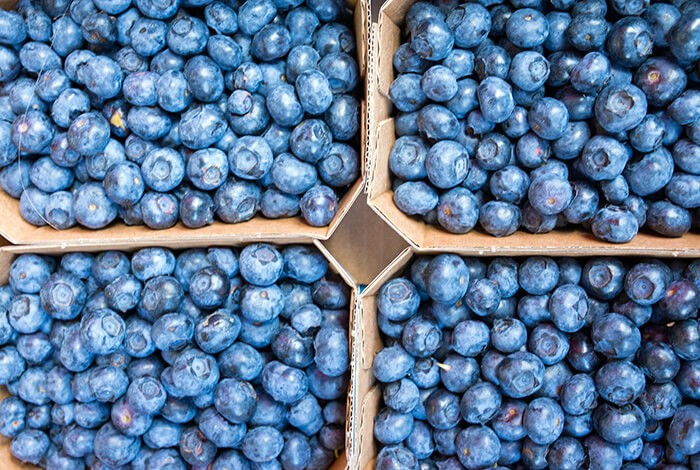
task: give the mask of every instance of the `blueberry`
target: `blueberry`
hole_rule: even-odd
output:
[[[653,263],[638,263],[629,270],[625,276],[625,293],[634,301],[642,305],[651,305],[656,303],[663,297],[669,282],[669,280],[663,267]]]
[[[469,426],[457,434],[455,441],[455,449],[460,462],[467,468],[474,468],[494,466],[498,459],[501,448],[501,445],[497,435],[490,428],[483,426]]]
[[[127,123],[132,132],[143,139],[153,141],[165,136],[169,132],[173,125],[170,117],[159,108],[153,107],[132,107],[127,114]],[[70,128],[69,130],[69,143],[70,141]]]
[[[518,47],[525,48],[533,48],[542,45],[549,35],[549,25],[544,15],[539,11],[532,8],[523,8],[514,11],[508,20],[506,24],[505,32],[508,39]]]
[[[28,254],[21,254],[12,262],[9,272],[9,282],[11,287],[16,291],[23,293],[39,293],[44,284],[49,280],[52,270],[48,260],[38,255]]]
[[[600,49],[604,44],[610,29],[610,25],[605,19],[604,15],[597,12],[589,12],[582,14],[574,14],[570,23],[566,31],[566,35],[569,42],[575,49],[586,52]]]
[[[474,69],[479,79],[483,80],[490,76],[494,76],[503,79],[507,78],[511,62],[511,58],[506,50],[496,45],[483,43],[481,47],[477,49],[475,58]]]
[[[105,403],[112,403],[125,394],[128,386],[128,378],[126,374],[122,369],[112,366],[99,366],[90,369],[87,373],[89,375],[87,380],[90,392],[92,393],[97,401]]]
[[[229,153],[229,163],[232,173],[240,178],[252,180],[259,179],[268,173],[273,162],[273,157],[271,149],[265,140],[260,137],[248,136],[244,136],[237,140]]]
[[[698,43],[696,38],[697,28],[696,19],[697,21],[697,10],[687,15],[681,15],[677,22],[672,26],[667,35],[668,44],[671,52],[680,62],[689,63],[697,61],[700,57],[697,52],[696,48]]]
[[[101,427],[95,436],[95,454],[103,463],[114,466],[125,465],[135,458],[141,446],[140,439],[133,437],[129,437],[119,432],[112,424],[108,423]]]
[[[541,397],[534,400],[530,403],[523,417],[523,424],[528,434],[529,439],[540,445],[547,445],[552,443],[557,440],[563,431],[564,423],[564,415],[563,411],[557,402],[550,398]]]
[[[462,397],[460,404],[461,413],[464,420],[473,424],[484,424],[493,418],[498,411],[501,405],[501,396],[497,388],[488,382],[478,382],[468,389]]]
[[[11,11],[3,11],[0,20],[2,23],[4,31],[0,37],[0,40],[3,44],[16,45],[24,42],[27,36],[27,26],[21,16],[17,12]]]
[[[470,286],[464,300],[471,310],[479,316],[487,316],[496,312],[502,300],[498,283],[490,279],[478,279]]]
[[[447,430],[455,427],[460,419],[459,398],[455,395],[443,389],[437,389],[428,395],[424,402],[427,419],[430,425],[436,430]]]
[[[445,229],[453,233],[464,233],[468,232],[475,226],[478,219],[478,203],[472,192],[464,188],[458,187],[450,190],[443,194],[438,200],[437,213],[438,222]]]
[[[310,45],[315,31],[319,28],[320,23],[319,19],[313,11],[304,7],[292,9],[287,15],[285,19],[285,24],[290,31],[292,40],[292,45]]]
[[[639,227],[636,217],[627,209],[615,206],[609,206],[601,209],[596,213],[592,221],[592,228],[593,234],[598,238],[613,243],[626,243],[632,240],[637,234]]]
[[[515,398],[520,398],[528,396],[534,393],[541,388],[544,372],[544,367],[540,359],[533,354],[525,352],[517,352],[507,356],[499,364],[496,371],[501,389],[505,395]]]
[[[700,174],[700,167],[695,162],[697,155],[700,155],[700,146],[687,139],[680,139],[674,145],[672,153],[674,159],[675,165],[682,170],[694,175]],[[670,192],[669,187],[666,192]],[[692,202],[692,197],[688,199]],[[687,175],[678,175],[681,176],[689,176]],[[687,198],[683,198],[684,201]]]
[[[477,94],[481,111],[485,119],[495,123],[500,123],[506,121],[513,111],[515,106],[511,87],[503,80],[497,77],[486,77],[479,85],[477,89]]]
[[[548,302],[548,306],[553,323],[562,331],[568,333],[572,333],[578,331],[584,326],[586,317],[589,310],[589,301],[585,291],[581,287],[573,285],[563,285],[554,290]]]
[[[23,374],[25,370],[25,361],[14,346],[6,346],[0,350],[0,382],[6,385],[19,379]]]
[[[570,74],[571,85],[578,91],[582,93],[592,94],[598,92],[607,84],[610,79],[612,71],[612,66],[609,59],[605,54],[598,52],[590,52],[581,58],[572,68]]]
[[[550,71],[550,66],[548,61],[539,53],[532,51],[523,51],[514,56],[510,66],[509,74],[512,78],[513,84],[522,90],[527,91],[535,91],[547,81]]]
[[[642,394],[644,387],[644,376],[641,370],[633,364],[627,361],[612,361],[602,366],[596,374],[595,379],[596,384],[599,393],[602,398],[616,405],[621,406],[632,402],[638,398]]]
[[[646,21],[638,17],[626,17],[615,22],[611,28],[608,35],[606,48],[610,55],[612,60],[621,65],[628,67],[638,67],[652,52],[654,43],[652,32]]]
[[[700,292],[693,282],[686,280],[680,280],[671,282],[664,295],[661,299],[658,305],[658,312],[662,314],[669,319],[678,321],[691,318],[694,310],[700,299]]]
[[[691,217],[689,212],[685,209],[667,201],[658,201],[651,204],[648,210],[647,217],[647,226],[654,231],[664,236],[671,237],[680,237],[689,231],[691,227]]]
[[[29,335],[23,335],[18,338],[16,344],[17,351],[29,364],[38,364],[47,360],[54,351],[54,348],[46,334],[42,333],[36,333]]]
[[[86,88],[97,96],[102,99],[107,99],[112,98],[118,95],[122,88],[123,74],[117,63],[105,56],[96,56],[87,61],[84,67],[80,69],[79,74],[80,80],[85,84]]]
[[[332,220],[337,210],[337,206],[338,202],[337,197],[333,190],[327,186],[319,185],[312,188],[301,198],[300,205],[301,212],[304,219],[309,225],[319,227],[328,225]]]
[[[447,24],[454,33],[455,37],[455,45],[466,49],[478,46],[488,35],[491,27],[491,18],[487,9],[478,4],[465,4],[452,9],[446,19]]]
[[[80,372],[86,370],[91,364],[95,356],[86,349],[81,340],[79,328],[74,325],[67,333],[62,345],[61,344],[58,358],[62,366],[73,372]]]
[[[29,463],[37,465],[42,461],[49,449],[50,443],[49,439],[44,432],[37,430],[26,430],[14,437],[10,445],[10,449],[13,456],[23,462]]]
[[[655,106],[664,106],[668,104],[678,97],[685,88],[687,81],[687,77],[680,66],[672,60],[661,57],[653,57],[643,62],[634,75],[634,82],[645,94],[649,103]]]
[[[494,236],[501,237],[513,234],[519,227],[522,221],[522,216],[518,207],[510,203],[499,201],[490,201],[480,207],[479,222],[482,228],[488,233]]]
[[[632,85],[610,85],[602,90],[596,99],[595,109],[595,115],[599,124],[607,131],[612,133],[629,130],[635,127],[642,121],[647,110],[647,99],[643,92],[638,88]]]
[[[37,332],[47,321],[49,317],[43,307],[40,299],[38,295],[30,294],[23,294],[15,297],[11,303],[7,306],[7,314],[10,325],[18,332],[24,334],[29,334]]]
[[[452,49],[454,45],[454,36],[448,25],[443,18],[437,17],[427,17],[417,21],[414,27],[410,27],[412,33],[411,46],[417,53],[422,58],[432,61],[438,61],[444,59]]]
[[[563,136],[565,132],[569,117],[568,111],[561,101],[551,98],[542,98],[535,101],[532,105],[528,113],[528,121],[535,134],[544,139],[551,140],[555,140]]]
[[[245,456],[253,462],[267,462],[273,460],[283,451],[284,441],[280,432],[271,427],[266,426],[262,426],[252,430],[247,433],[242,442],[241,449]]]
[[[510,353],[516,351],[525,344],[527,336],[527,332],[523,323],[516,319],[499,319],[494,322],[491,333],[491,340],[494,347],[501,352],[506,353]]]
[[[14,147],[25,152],[38,154],[44,152],[48,147],[54,137],[54,128],[45,115],[38,111],[30,111],[25,114],[18,116],[12,124],[11,135],[12,143]]]
[[[138,106],[154,106],[157,102],[156,86],[159,76],[153,72],[137,72],[129,75],[124,79],[123,90],[125,100],[131,104]]]
[[[113,202],[122,206],[136,204],[141,198],[144,192],[145,187],[144,180],[141,173],[141,169],[135,164],[131,162],[121,162],[111,166],[105,175],[103,184],[107,197]]]
[[[144,183],[151,189],[158,191],[168,191],[174,189],[182,180],[184,176],[184,161],[178,152],[168,149],[155,149],[147,153],[141,165],[141,171]],[[138,184],[138,180],[132,183],[133,184]]]
[[[183,14],[170,23],[166,38],[167,45],[172,52],[184,56],[196,55],[202,52],[206,48],[209,35],[208,29],[204,22],[197,18],[191,17]]]
[[[306,45],[299,45],[292,48],[288,55],[285,69],[287,78],[289,79],[291,83],[295,83],[297,78],[304,72],[311,71],[316,69],[320,60],[320,54],[313,48]]]
[[[443,102],[448,101],[456,95],[458,90],[457,77],[451,69],[442,65],[436,65],[426,70],[421,81],[421,86],[426,96],[431,100],[437,102]]]
[[[194,333],[194,325],[192,319],[182,314],[176,313],[170,313],[162,316],[153,323],[150,335],[156,348],[163,351],[175,351],[183,349],[192,338]]]
[[[344,141],[349,140],[355,136],[359,129],[359,106],[356,99],[349,95],[335,95],[330,105],[324,116],[324,118],[332,132],[334,139]]]
[[[199,428],[206,438],[220,448],[227,448],[239,446],[246,432],[246,427],[242,424],[234,424],[230,423],[219,414],[215,409],[210,407],[203,411],[199,420]]]
[[[518,162],[523,166],[527,168],[534,168],[543,164],[549,159],[551,152],[550,146],[548,141],[542,139],[532,132],[528,132],[519,138],[516,144],[515,151],[515,156]]]
[[[156,83],[156,96],[158,105],[165,110],[169,112],[177,112],[185,110],[191,104],[191,98],[186,77],[181,71],[175,70],[169,70],[162,74],[158,79]]]
[[[670,152],[662,146],[653,152],[640,156],[629,162],[623,173],[628,183],[632,193],[643,197],[654,193],[665,187],[672,178],[674,165],[673,158]]]
[[[439,105],[432,104],[424,107],[418,114],[417,119],[418,130],[421,135],[432,141],[456,138],[459,131],[459,124],[457,118],[449,109]]]

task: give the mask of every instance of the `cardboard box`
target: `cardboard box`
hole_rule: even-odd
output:
[[[315,245],[328,260],[330,270],[338,275],[351,289],[349,324],[350,352],[351,356],[350,371],[351,377],[347,397],[346,449],[331,468],[333,470],[342,470],[355,468],[350,462],[355,461],[356,457],[353,452],[357,430],[355,426],[356,420],[356,397],[354,379],[357,375],[354,371],[358,359],[354,340],[357,336],[355,329],[359,330],[359,322],[355,322],[355,314],[359,311],[358,304],[358,295],[355,281],[320,241],[315,240],[310,243]],[[60,246],[39,246],[31,247],[7,245],[0,247],[0,285],[8,282],[10,265],[16,256],[23,253],[39,253],[59,256],[71,251],[86,251],[97,252],[112,249],[118,249],[129,252],[135,251],[137,247],[150,246],[164,246],[175,249],[186,248],[180,243],[172,245],[161,243],[156,245],[139,244],[129,248],[125,248],[121,245],[92,246],[84,249],[72,250],[65,250]],[[0,436],[0,469],[7,470],[34,469],[33,465],[23,464],[11,456],[8,438]],[[216,246],[243,246],[260,240],[250,240],[244,243],[196,243],[186,247],[189,248]],[[0,387],[0,400],[5,398],[7,394],[5,387]],[[277,243],[281,245],[294,243],[287,240]]]
[[[557,230],[546,234],[531,234],[521,230],[508,237],[497,238],[477,229],[467,234],[453,234],[403,214],[394,204],[388,160],[395,139],[393,114],[393,107],[389,98],[389,88],[394,79],[393,54],[402,42],[402,28],[406,13],[415,0],[388,0],[379,11],[378,22],[372,25],[368,66],[368,88],[370,116],[369,151],[370,160],[367,175],[369,204],[376,213],[405,238],[411,246],[431,252],[452,251],[463,254],[484,255],[496,252],[501,255],[533,254],[568,255],[597,255],[700,256],[700,233],[690,233],[681,238],[667,238],[642,232],[628,244],[616,245],[599,241],[590,233],[582,229]]]
[[[380,448],[374,438],[374,419],[383,407],[382,389],[374,377],[372,370],[374,357],[384,346],[380,331],[377,322],[376,297],[382,286],[389,280],[400,276],[408,268],[415,257],[426,253],[409,247],[402,251],[361,293],[359,299],[359,312],[355,313],[355,318],[362,318],[362,324],[356,340],[359,358],[355,368],[356,374],[354,381],[354,392],[357,397],[362,397],[356,404],[358,434],[355,440],[356,447],[354,452],[358,460],[358,470],[371,470],[375,468],[375,460]],[[538,255],[540,251],[529,253],[520,252],[520,256]],[[666,257],[673,256],[667,253]]]
[[[330,237],[363,189],[365,182],[368,120],[366,88],[360,87],[361,108],[360,123],[360,178],[349,188],[339,202],[337,214],[327,227],[311,227],[300,216],[286,219],[267,219],[260,214],[250,221],[237,224],[228,224],[218,221],[211,225],[197,229],[190,229],[179,223],[170,229],[154,230],[143,226],[129,227],[118,220],[103,230],[91,230],[77,226],[67,230],[59,231],[47,226],[37,227],[26,222],[19,213],[19,202],[0,189],[0,234],[14,244],[50,244],[61,243],[67,247],[113,244],[117,246],[130,246],[134,240],[145,243],[186,243],[239,242],[254,236],[268,241],[281,240],[300,241],[306,239],[326,240]],[[354,12],[353,18],[357,44],[357,56],[361,85],[367,75],[367,48],[369,32],[369,0],[347,0]],[[0,8],[9,9],[16,4],[16,0],[0,0]]]

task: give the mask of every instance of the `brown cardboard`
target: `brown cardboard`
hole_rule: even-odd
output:
[[[367,285],[407,246],[406,242],[368,207],[364,198],[360,198],[352,207],[331,238],[323,243],[353,279],[354,283],[360,285]]]
[[[370,160],[367,173],[367,190],[369,205],[381,218],[405,238],[408,243],[415,248],[428,251],[451,251],[463,254],[480,255],[495,253],[502,255],[534,254],[545,253],[556,256],[627,255],[695,257],[700,256],[700,233],[690,233],[681,238],[672,239],[641,232],[632,242],[620,245],[606,243],[595,239],[592,234],[581,229],[560,230],[544,234],[531,234],[521,230],[508,237],[496,238],[478,230],[465,234],[453,234],[403,214],[394,204],[388,161],[389,154],[395,140],[392,105],[388,97],[389,88],[394,78],[393,55],[401,43],[401,26],[407,10],[417,0],[388,0],[380,9],[378,22],[373,24],[369,55],[370,70],[368,88],[371,129],[368,138],[370,147],[367,154]]]
[[[354,382],[355,392],[358,397],[362,397],[357,414],[359,433],[355,442],[356,446],[354,453],[358,460],[357,468],[363,470],[375,469],[375,461],[378,451],[373,433],[374,417],[378,414],[382,399],[382,393],[372,373],[372,367],[374,356],[383,346],[376,320],[376,294],[385,282],[401,273],[411,260],[414,254],[411,248],[407,248],[399,254],[397,258],[385,268],[375,280],[370,283],[360,296],[359,301],[360,312],[355,313],[363,319],[356,342],[356,347],[359,351],[360,359]]]
[[[367,91],[366,86],[362,91],[360,122],[368,124],[360,127],[360,178],[347,191],[340,201],[336,216],[327,227],[311,227],[299,216],[287,219],[266,219],[260,214],[250,221],[238,224],[226,224],[218,221],[211,225],[197,229],[188,229],[180,223],[170,229],[154,230],[144,226],[130,227],[118,221],[101,230],[91,230],[80,227],[59,231],[47,226],[37,227],[26,222],[19,214],[19,201],[0,190],[0,234],[14,244],[37,244],[48,245],[61,243],[65,247],[84,247],[115,243],[121,246],[129,246],[136,238],[141,243],[177,243],[192,244],[233,243],[263,239],[268,241],[313,239],[328,240],[364,188],[366,164],[367,135],[369,128]],[[362,84],[368,72],[369,14],[369,0],[347,0],[354,12],[353,16],[357,45],[357,57]],[[7,9],[15,5],[17,0],[0,0],[0,8]]]
[[[349,331],[351,359],[351,365],[347,404],[346,448],[329,470],[349,470],[354,468],[350,462],[354,461],[355,436],[357,431],[354,426],[356,422],[355,416],[356,396],[354,383],[355,371],[355,363],[357,359],[354,330],[357,324],[355,315],[359,311],[357,290],[353,279],[319,240],[311,241],[327,259],[331,271],[338,274],[348,285],[351,289],[351,295],[349,309]],[[9,268],[14,258],[18,255],[24,253],[38,253],[56,255],[60,255],[72,250],[65,250],[60,245],[46,246],[8,246],[0,247],[0,284],[7,283],[9,276]],[[34,466],[21,463],[12,456],[9,448],[10,440],[0,435],[0,469],[6,470],[34,469]],[[120,244],[99,246],[93,245],[76,251],[96,252],[111,249],[120,249],[130,252],[135,251],[138,247],[149,246],[163,246],[174,249],[182,249],[187,247],[180,243],[174,244],[159,243],[155,244],[140,243],[129,247]],[[212,246],[238,246],[248,244],[239,242],[225,243],[214,242],[207,244],[198,244],[197,247]],[[0,401],[7,396],[7,391],[4,387],[0,387]],[[281,245],[295,243],[297,241],[283,240],[275,243]]]

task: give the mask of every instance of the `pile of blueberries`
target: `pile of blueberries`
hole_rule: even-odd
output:
[[[382,447],[377,460],[377,470],[540,469],[642,470],[647,469],[684,470],[700,468],[700,329],[697,317],[700,306],[700,259],[692,262],[648,260],[633,262],[612,258],[587,259],[532,257],[524,259],[494,258],[488,264],[479,259],[443,254],[433,257],[418,257],[403,275],[384,284],[376,298],[378,324],[386,345],[375,357],[373,371],[383,390],[383,407],[374,421],[374,436]]]
[[[700,221],[700,20],[699,0],[676,0],[666,3],[643,0],[486,0],[461,4],[454,0],[413,3],[405,18],[406,39],[392,57],[396,76],[388,92],[395,109],[396,140],[388,161],[394,180],[394,201],[400,210],[453,233],[467,233],[476,226],[496,237],[509,236],[521,227],[532,233],[544,233],[570,225],[580,225],[605,242],[629,243],[643,226],[663,236],[680,237]]]
[[[106,469],[251,469],[320,470],[330,467],[344,446],[349,357],[348,350],[348,288],[328,271],[327,261],[314,247],[301,245],[276,248],[267,244],[252,244],[238,251],[226,248],[194,249],[175,254],[164,248],[146,248],[129,255],[111,250],[97,254],[71,253],[58,258],[28,254],[20,255],[11,265],[9,283],[0,287],[0,382],[11,394],[0,403],[0,434],[12,439],[10,449],[16,459],[53,470]]]
[[[0,11],[0,185],[7,194],[20,200],[20,214],[31,224],[65,230],[77,224],[92,229],[104,228],[118,218],[128,225],[144,224],[153,229],[166,229],[179,222],[195,229],[215,222],[237,223],[249,220],[259,213],[268,218],[302,217],[311,226],[327,226],[337,212],[339,196],[358,178],[360,162],[357,150],[359,73],[350,13],[343,0],[57,0],[20,0],[16,11]]]

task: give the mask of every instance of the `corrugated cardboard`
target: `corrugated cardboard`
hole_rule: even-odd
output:
[[[496,238],[478,230],[465,234],[452,234],[404,214],[394,204],[388,160],[395,138],[392,105],[389,98],[389,88],[394,79],[393,54],[402,42],[401,30],[406,11],[417,0],[388,0],[380,9],[378,21],[372,25],[368,66],[369,70],[368,92],[371,127],[368,139],[370,147],[367,177],[368,181],[367,192],[370,207],[384,220],[404,237],[411,246],[428,251],[452,251],[464,254],[483,255],[496,252],[502,255],[533,254],[544,253],[563,256],[615,255],[678,256],[688,257],[700,255],[700,233],[690,233],[681,238],[672,239],[641,233],[628,244],[616,245],[596,240],[592,234],[581,229],[567,229],[538,235],[520,231],[508,237]]]
[[[351,358],[351,377],[349,384],[347,403],[346,449],[331,468],[331,470],[349,470],[355,468],[349,463],[357,459],[353,451],[358,430],[355,426],[357,396],[355,390],[354,379],[357,375],[354,370],[359,360],[354,342],[356,337],[355,328],[359,331],[359,326],[355,319],[355,314],[359,311],[357,290],[353,279],[350,275],[318,240],[311,241],[328,260],[331,271],[337,273],[351,289],[350,308],[349,320],[350,324],[349,331]],[[32,247],[7,245],[0,248],[0,285],[8,282],[10,265],[16,256],[22,253],[40,253],[60,256],[68,251],[59,246],[38,246]],[[34,466],[23,464],[11,456],[8,439],[0,436],[0,469],[5,470],[34,469]],[[117,249],[132,252],[138,247],[149,246],[164,246],[175,249],[186,248],[180,243],[172,245],[165,243],[160,243],[156,245],[140,244],[127,248],[120,244],[115,245],[93,246],[78,251],[102,251],[110,249]],[[246,245],[246,243],[211,243],[207,244],[198,244],[197,247],[210,246],[235,246]],[[4,387],[0,387],[0,400],[7,396],[7,392]],[[288,239],[277,244],[291,244]]]
[[[266,219],[260,214],[250,221],[238,224],[226,224],[218,221],[211,225],[197,229],[188,229],[180,223],[170,229],[162,230],[153,230],[144,226],[130,227],[118,221],[104,229],[95,231],[79,227],[61,231],[48,227],[36,227],[25,221],[19,214],[19,202],[0,189],[0,234],[15,244],[61,244],[67,247],[102,245],[106,243],[128,246],[136,239],[144,243],[182,243],[186,244],[199,243],[226,242],[235,243],[252,239],[279,240],[328,239],[337,227],[363,189],[365,181],[367,138],[369,125],[366,88],[361,90],[360,143],[359,152],[361,156],[360,177],[347,191],[339,203],[338,212],[328,227],[312,227],[305,223],[300,216],[287,219]],[[357,57],[362,84],[368,72],[367,49],[369,33],[369,0],[348,0],[354,11],[354,24],[357,43]],[[13,0],[0,0],[0,8],[8,9],[17,3]]]

